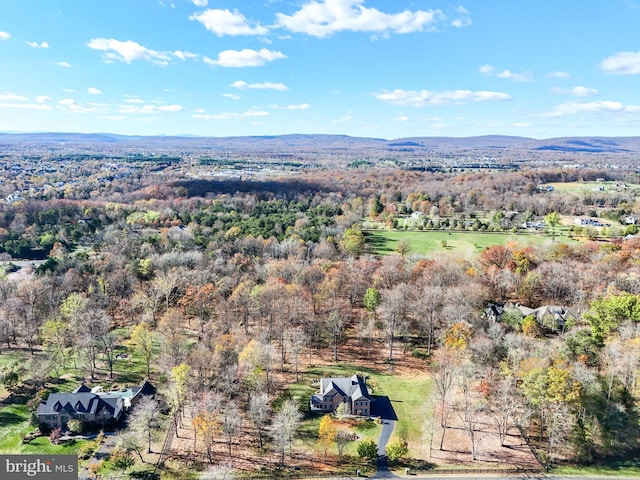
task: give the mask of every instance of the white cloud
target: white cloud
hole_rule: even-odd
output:
[[[40,103],[44,103],[51,102],[53,99],[51,97],[44,95],[40,96],[37,96],[36,98],[36,102]]]
[[[582,86],[577,86],[572,88],[553,88],[551,92],[558,94],[566,94],[571,95],[576,97],[580,97],[599,96],[599,91],[594,88],[590,88]]]
[[[182,111],[183,107],[180,105],[154,105],[149,104],[140,106],[136,105],[121,105],[119,109],[119,113],[130,114],[150,114],[164,112],[175,112]]]
[[[196,59],[200,57],[200,55],[191,52],[185,51],[176,50],[176,51],[171,52],[173,56],[183,61],[187,59]]]
[[[528,82],[532,80],[530,72],[518,73],[511,72],[511,71],[506,69],[498,73],[492,65],[485,65],[480,66],[479,71],[480,73],[486,75],[510,80],[516,82]]]
[[[94,95],[101,95],[103,92],[100,90],[94,87],[89,87],[87,90],[88,93]]]
[[[245,16],[237,10],[231,11],[227,9],[210,9],[200,13],[191,15],[188,19],[198,21],[208,30],[214,33],[218,36],[231,35],[229,36],[248,35],[264,35],[268,33],[268,29],[260,25],[251,26],[249,22]]]
[[[464,6],[460,5],[454,8],[454,10],[458,13],[467,15],[470,13]]]
[[[285,91],[288,90],[288,87],[282,83],[265,82],[261,83],[254,83],[250,84],[244,81],[238,80],[229,85],[234,88],[243,89],[271,90]]]
[[[63,105],[71,105],[75,103],[75,101],[74,100],[70,98],[65,98],[67,99],[63,99],[59,101],[58,100],[58,104]]]
[[[33,48],[41,48],[45,49],[49,48],[49,44],[45,41],[41,42],[41,43],[29,41],[27,41],[26,44]]]
[[[32,104],[16,103],[0,103],[0,108],[24,109],[35,110],[49,110],[52,108],[51,105],[39,103]]]
[[[427,90],[418,90],[420,91],[396,89],[392,91],[385,91],[373,95],[378,99],[394,105],[418,107],[444,105],[455,103],[461,103],[467,101],[503,101],[512,99],[511,95],[502,92],[484,91],[458,90],[449,90],[434,92]]]
[[[56,62],[56,66],[57,65],[61,67],[67,68],[71,68],[73,66],[70,63],[62,61],[58,62]]]
[[[631,75],[640,74],[640,52],[619,52],[605,59],[601,62],[600,67],[605,73],[620,75]]]
[[[208,0],[192,0],[192,3],[196,6],[202,8],[206,7],[208,4]]]
[[[120,41],[115,39],[97,38],[90,41],[87,46],[92,49],[105,52],[103,58],[108,62],[116,60],[129,63],[135,60],[145,60],[163,66],[168,64],[172,57],[171,52],[162,52],[149,49],[131,40],[125,41]]]
[[[145,102],[141,99],[136,96],[127,96],[124,101],[128,103],[140,104]]]
[[[11,38],[11,34],[7,32],[3,31],[0,31],[0,40],[7,40]]]
[[[457,28],[461,28],[469,26],[472,24],[471,18],[467,17],[460,17],[460,18],[453,20],[451,23],[452,26]]]
[[[18,95],[11,93],[8,93],[4,94],[0,94],[0,101],[26,101],[27,99],[26,97]]]
[[[317,37],[326,37],[341,31],[347,31],[377,33],[392,33],[403,34],[413,32],[422,31],[428,26],[444,16],[440,10],[416,11],[405,10],[399,13],[391,14],[385,13],[375,8],[368,8],[363,5],[365,0],[311,0],[290,16],[280,13],[276,14],[277,20],[277,25],[296,33],[303,33]]]
[[[312,108],[310,104],[304,103],[300,104],[291,104],[285,107],[285,109],[290,110],[295,110],[299,111],[306,110]]]
[[[337,119],[332,121],[332,123],[336,124],[341,123],[346,123],[352,120],[353,117],[351,111],[347,111],[346,114],[341,117]]]
[[[406,115],[400,115],[394,119],[394,121],[401,122],[405,122],[410,120],[410,117]]]
[[[230,120],[246,118],[261,117],[265,117],[270,116],[269,112],[258,110],[250,110],[240,113],[232,112],[228,112],[217,114],[195,114],[192,116],[194,119],[213,120]]]
[[[601,114],[606,113],[633,113],[640,112],[640,105],[626,105],[621,102],[615,101],[595,101],[593,102],[569,102],[556,106],[553,111],[542,116],[560,117],[565,115],[582,114],[597,113]]]
[[[288,58],[284,54],[278,51],[273,51],[263,48],[258,51],[251,49],[244,49],[239,51],[235,50],[226,50],[219,53],[217,61],[204,56],[204,62],[211,65],[215,65],[223,67],[237,68],[244,67],[253,67],[262,66],[269,62],[280,59]]]
[[[230,93],[223,93],[222,96],[235,100],[239,100],[243,97],[241,96],[236,94]]]
[[[554,78],[567,79],[571,77],[572,76],[568,73],[563,71],[553,71],[555,72],[550,72],[546,74],[546,77],[550,78]]]

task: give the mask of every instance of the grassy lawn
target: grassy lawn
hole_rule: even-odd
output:
[[[52,445],[48,436],[39,437],[26,444],[22,444],[21,437],[36,428],[29,423],[30,413],[25,405],[9,405],[0,408],[0,453],[7,454],[75,454],[83,442],[69,442],[57,445]]]
[[[635,190],[640,189],[640,185],[627,183],[626,187],[617,185],[618,182],[612,182],[608,181],[604,182],[598,182],[592,181],[590,182],[555,182],[544,184],[552,186],[556,192],[561,193],[576,194],[588,192],[601,193],[606,192],[610,193],[615,192],[619,192],[630,189]],[[604,188],[603,192],[600,188]]]
[[[551,470],[551,474],[555,475],[588,476],[613,476],[640,477],[640,458],[629,458],[625,459],[613,459],[605,460],[602,464],[589,466],[561,466],[555,467]]]
[[[503,245],[509,242],[516,242],[523,245],[535,245],[554,242],[565,243],[577,243],[577,241],[562,235],[558,235],[563,229],[558,228],[553,240],[549,236],[528,234],[463,232],[429,231],[399,231],[387,230],[365,231],[364,235],[368,249],[373,253],[380,255],[396,254],[394,250],[397,242],[404,240],[410,245],[410,254],[428,256],[435,253],[451,252],[462,253],[478,253],[488,247],[496,245]]]

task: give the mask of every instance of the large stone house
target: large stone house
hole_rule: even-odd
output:
[[[364,378],[354,374],[352,377],[345,377],[323,378],[320,381],[320,392],[311,396],[310,407],[312,411],[329,412],[335,411],[339,405],[344,404],[347,406],[347,412],[352,415],[371,416],[371,405],[373,400],[370,396]]]
[[[83,384],[71,393],[51,393],[45,402],[41,403],[37,410],[38,423],[46,429],[60,428],[65,429],[69,420],[76,419],[88,428],[110,426],[115,426],[121,418],[124,412],[137,402],[143,396],[148,395],[153,396],[156,392],[155,387],[145,381],[140,385],[120,391],[103,392],[101,387],[90,388]]]

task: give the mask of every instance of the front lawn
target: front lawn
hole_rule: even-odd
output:
[[[7,454],[75,454],[85,441],[75,441],[63,443],[56,445],[51,444],[48,436],[37,437],[28,443],[22,443],[23,436],[37,428],[30,424],[30,413],[26,405],[11,405],[0,408],[0,453]]]
[[[366,375],[370,393],[374,396],[388,396],[398,419],[395,429],[394,435],[401,437],[408,441],[410,446],[422,443],[422,429],[426,411],[425,407],[431,392],[431,381],[427,374],[415,374],[411,375],[390,373],[382,373],[371,368],[359,367],[346,363],[310,368],[301,375],[300,381],[290,386],[287,391],[303,405],[308,405],[310,395],[317,390],[317,381],[323,377],[351,376],[355,373]],[[308,413],[300,429],[298,437],[301,443],[307,448],[313,449],[317,455],[323,455],[323,450],[317,445],[318,430],[322,414]],[[372,420],[353,423],[348,429],[358,434],[361,439],[368,438],[377,441],[382,427]],[[344,451],[346,455],[356,455],[357,442],[351,442]]]

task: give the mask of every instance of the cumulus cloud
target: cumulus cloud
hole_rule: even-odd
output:
[[[31,41],[27,41],[26,44],[33,48],[41,48],[45,49],[49,48],[49,44],[45,41],[44,41],[40,43]]]
[[[419,10],[415,11],[405,10],[399,13],[388,14],[375,8],[364,7],[364,0],[312,0],[305,4],[296,12],[290,15],[280,13],[276,14],[276,24],[292,32],[303,33],[317,37],[326,37],[338,32],[345,31],[376,33],[389,33],[404,34],[423,30],[444,16],[440,10]]]
[[[507,79],[516,82],[528,82],[532,80],[530,72],[518,73],[511,72],[511,71],[506,69],[502,71],[496,71],[495,67],[491,65],[483,65],[479,68],[479,72],[484,75],[491,76],[499,78]]]
[[[270,116],[269,112],[258,110],[251,110],[240,113],[234,112],[228,112],[217,114],[207,114],[199,113],[192,116],[194,119],[213,120],[230,120],[246,118],[261,117],[265,117]]]
[[[101,95],[103,92],[100,90],[94,87],[89,87],[87,90],[88,93],[94,95]]]
[[[0,103],[0,109],[5,108],[17,109],[40,110],[48,110],[52,109],[51,105],[40,103],[30,104],[32,103]]]
[[[56,66],[57,65],[61,67],[67,68],[71,68],[73,66],[70,63],[62,61],[58,62],[56,62]]]
[[[11,38],[11,34],[7,32],[3,31],[0,31],[0,40],[7,40]]]
[[[425,90],[408,90],[396,89],[392,91],[384,91],[373,95],[376,99],[384,101],[393,105],[417,107],[444,105],[455,103],[462,103],[468,101],[503,101],[512,99],[511,95],[502,92],[486,91],[456,90],[448,90],[436,92]]]
[[[196,6],[202,8],[207,6],[208,4],[208,0],[192,0],[192,3]]]
[[[244,49],[239,51],[235,50],[227,50],[223,51],[218,54],[218,59],[214,60],[204,56],[204,62],[211,65],[233,68],[248,67],[255,67],[262,66],[274,60],[288,58],[284,54],[278,51],[273,51],[263,48],[258,51],[251,49]]]
[[[596,114],[611,113],[635,113],[640,112],[640,105],[626,105],[621,102],[602,100],[604,101],[582,102],[569,102],[556,106],[553,111],[545,115],[546,116],[558,117],[566,115],[583,114],[598,113]]]
[[[51,102],[53,99],[50,97],[45,95],[41,95],[36,97],[36,102],[40,103],[44,103]]]
[[[268,33],[268,29],[258,24],[252,26],[245,16],[237,10],[231,11],[227,9],[210,9],[203,12],[191,15],[189,19],[198,21],[208,30],[219,36],[230,35],[230,36],[249,35],[264,35]]]
[[[471,25],[472,23],[471,18],[467,17],[461,17],[452,21],[451,24],[453,27],[460,28],[466,27]]]
[[[11,93],[7,93],[3,94],[0,94],[0,101],[26,101],[27,99],[26,97],[18,95]]]
[[[590,88],[582,86],[577,86],[572,88],[553,88],[552,91],[553,93],[562,94],[566,94],[571,95],[576,97],[580,97],[599,96],[599,91],[594,88]]]
[[[550,72],[546,74],[546,77],[550,78],[554,78],[567,79],[571,77],[572,76],[568,73],[563,71],[553,71],[555,72]]]
[[[223,93],[222,96],[235,100],[239,100],[243,97],[241,96],[236,94],[230,93]]]
[[[234,88],[243,89],[271,90],[285,91],[288,90],[288,87],[282,83],[265,82],[261,83],[248,83],[244,81],[238,80],[229,85]]]
[[[90,41],[87,46],[92,49],[105,52],[103,58],[108,62],[116,60],[129,63],[135,60],[145,60],[160,65],[167,65],[172,57],[171,52],[163,52],[150,49],[143,46],[134,41],[129,40],[125,41],[120,41],[115,39],[97,38]]]
[[[337,119],[332,121],[332,123],[337,124],[342,123],[346,123],[352,120],[353,117],[351,111],[347,111],[346,114],[341,117]]]
[[[288,110],[295,110],[299,111],[311,109],[311,105],[307,103],[303,103],[301,104],[291,104],[286,106],[285,109]]]
[[[619,75],[631,75],[640,74],[640,52],[619,52],[605,59],[601,62],[600,67],[605,73]]]
[[[151,104],[143,105],[137,105],[130,104],[126,105],[121,105],[119,109],[119,113],[130,114],[154,114],[164,112],[178,112],[184,109],[181,105],[173,104],[175,105],[155,105]]]

